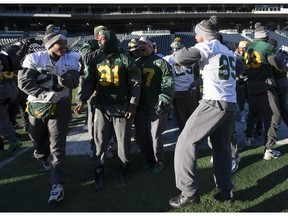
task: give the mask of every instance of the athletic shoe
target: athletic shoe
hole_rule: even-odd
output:
[[[252,137],[247,137],[245,141],[245,145],[249,147],[251,146],[254,140],[254,138]]]
[[[154,167],[153,169],[153,173],[156,174],[162,172],[164,169],[164,163],[162,162],[157,162]]]
[[[274,150],[270,149],[266,149],[264,155],[263,159],[268,160],[275,159],[281,156],[281,152],[279,151]]]
[[[232,173],[236,171],[237,170],[241,159],[240,155],[236,155],[238,156],[236,158],[232,158]]]
[[[225,191],[221,191],[219,192],[213,196],[214,199],[220,202],[226,202],[224,201],[234,202],[234,196],[232,191],[229,191],[225,192],[227,191],[223,192]]]
[[[49,160],[47,157],[47,159],[42,161],[42,165],[45,171],[50,171],[51,169],[51,165]]]
[[[185,206],[190,205],[198,204],[200,201],[200,197],[197,191],[193,196],[189,197],[184,196],[180,194],[180,195],[171,199],[170,198],[169,204],[171,207],[176,208],[180,208]]]
[[[97,191],[101,190],[102,188],[103,190],[103,182],[104,172],[104,168],[103,166],[99,166],[96,170],[95,168],[95,174],[94,185],[94,189]]]
[[[52,188],[48,202],[48,204],[52,204],[60,201],[63,200],[64,196],[64,192],[63,187],[61,184],[54,184],[52,187]]]
[[[22,144],[16,139],[15,141],[14,139],[14,141],[10,143],[9,148],[7,154],[8,157],[12,157],[16,151],[17,149],[17,148],[21,147]]]

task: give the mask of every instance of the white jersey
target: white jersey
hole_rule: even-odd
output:
[[[168,55],[163,58],[164,59],[171,65],[173,71],[175,86],[175,91],[188,91],[189,88],[191,84],[194,80],[194,75],[192,67],[193,66],[189,67],[182,66],[178,68],[175,68],[175,63],[174,59],[173,54],[172,55]]]
[[[225,46],[215,39],[208,42],[197,43],[194,47],[200,51],[201,55],[201,59],[198,61],[200,70],[203,80],[203,99],[214,100],[218,100],[228,102],[236,102],[236,92],[235,88],[236,84],[236,58],[232,52]]]
[[[40,87],[44,88],[48,91],[54,91],[58,88],[57,92],[61,93],[62,97],[68,97],[70,93],[69,92],[69,88],[62,86],[59,85],[55,86],[55,81],[53,81],[53,76],[49,76],[48,74],[44,72],[45,65],[51,65],[51,62],[50,57],[48,51],[42,51],[33,53],[27,55],[22,65],[23,68],[29,68],[33,70],[37,70],[39,72],[39,76],[37,78]],[[78,54],[74,52],[70,52],[65,54],[65,55],[60,57],[60,59],[56,62],[55,67],[61,68],[61,70],[66,71],[71,70],[75,70],[79,71],[80,70],[80,66],[79,62],[80,54],[78,57]],[[29,95],[27,99],[28,101],[33,102],[43,102],[43,100],[34,96],[30,95]]]

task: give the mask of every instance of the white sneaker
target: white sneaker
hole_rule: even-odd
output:
[[[240,155],[236,155],[238,156],[236,158],[232,158],[232,173],[236,171],[237,170],[241,159]]]
[[[281,156],[281,152],[279,151],[274,150],[270,149],[266,149],[264,155],[263,159],[268,160],[275,159]]]
[[[64,192],[63,187],[61,184],[54,184],[52,187],[52,188],[48,202],[48,204],[50,204],[58,202],[62,200],[63,200],[64,196]]]
[[[246,138],[245,143],[246,146],[250,147],[252,144],[254,140],[254,138],[252,137],[248,137],[250,138]]]
[[[241,123],[245,123],[246,121],[246,115],[245,111],[241,111],[243,112],[240,112],[240,121]]]

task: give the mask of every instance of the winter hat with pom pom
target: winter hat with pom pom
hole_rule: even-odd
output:
[[[266,27],[261,25],[261,23],[257,22],[255,25],[255,29],[254,38],[256,39],[260,39],[264,38],[269,37],[270,33],[270,32]]]
[[[194,32],[195,30],[195,33],[208,40],[216,39],[216,34],[217,30],[216,23],[217,25],[217,20],[214,16],[213,18],[215,19],[211,19],[211,16],[209,20],[203,20],[199,23],[196,26]]]
[[[61,40],[67,40],[67,38],[63,35],[61,33],[59,28],[54,26],[55,25],[51,24],[47,26],[46,29],[44,37],[44,43],[45,47],[47,50],[51,48],[54,44]]]

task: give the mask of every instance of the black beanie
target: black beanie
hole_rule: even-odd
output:
[[[46,31],[44,37],[44,43],[45,47],[47,50],[51,48],[54,44],[61,40],[67,40],[65,36],[61,34],[60,29],[55,27],[53,24],[51,24],[46,27]]]

